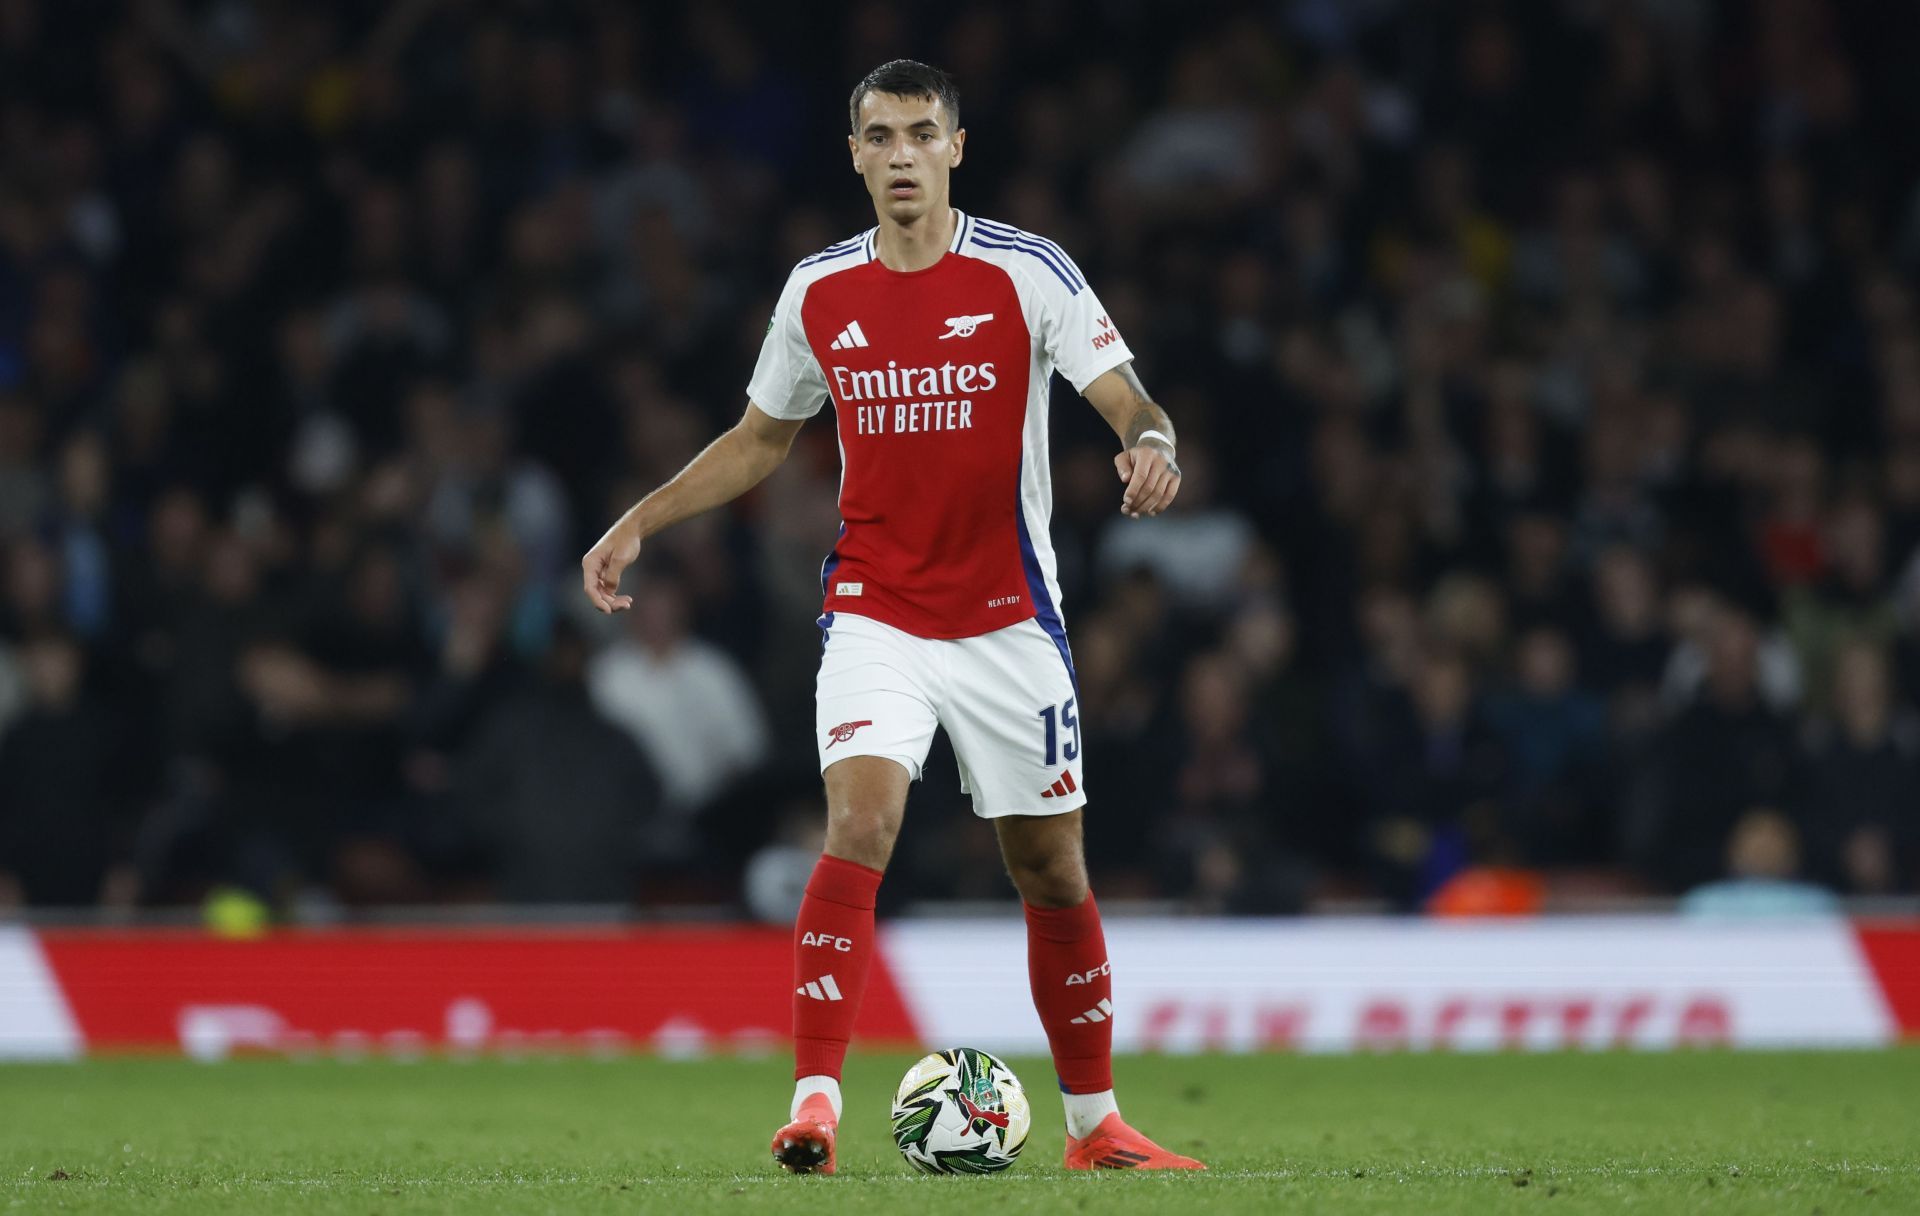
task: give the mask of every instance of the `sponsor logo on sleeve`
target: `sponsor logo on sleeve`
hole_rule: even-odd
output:
[[[1094,349],[1099,350],[1119,341],[1119,337],[1108,316],[1103,315],[1098,318],[1096,323],[1098,331],[1093,336],[1091,340]]]

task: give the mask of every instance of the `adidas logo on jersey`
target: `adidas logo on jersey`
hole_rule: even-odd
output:
[[[817,1000],[832,1001],[840,1001],[844,998],[832,974],[826,974],[816,981],[810,981],[796,988],[796,994]]]
[[[854,348],[863,348],[871,346],[856,319],[843,329],[830,345],[831,350],[840,350]]]

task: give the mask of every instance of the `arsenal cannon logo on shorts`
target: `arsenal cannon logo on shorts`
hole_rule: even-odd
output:
[[[829,732],[831,738],[827,746],[828,750],[837,743],[849,741],[858,729],[873,724],[871,720],[864,720],[853,722],[846,722],[833,727]]]

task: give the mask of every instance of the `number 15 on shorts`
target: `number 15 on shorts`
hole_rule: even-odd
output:
[[[1045,740],[1043,765],[1050,768],[1059,763],[1062,756],[1069,763],[1077,758],[1080,748],[1080,725],[1074,710],[1075,698],[1069,698],[1060,706],[1048,706],[1037,712],[1043,722]],[[1063,750],[1061,735],[1063,731],[1070,732],[1071,738],[1065,741]]]

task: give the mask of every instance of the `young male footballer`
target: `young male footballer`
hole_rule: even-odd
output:
[[[840,534],[822,567],[824,646],[817,682],[817,739],[828,807],[827,844],[807,886],[796,927],[793,1011],[797,1082],[787,1124],[772,1139],[773,1158],[790,1171],[834,1173],[841,1070],[875,948],[875,896],[937,726],[947,731],[976,814],[993,822],[1009,872],[1025,903],[1030,983],[1064,1096],[1068,1169],[1204,1169],[1202,1163],[1163,1149],[1123,1121],[1113,1093],[1111,977],[1099,913],[1090,891],[1081,842],[1085,793],[1076,687],[1050,542],[1049,378],[1058,369],[1118,433],[1122,513],[1134,519],[1164,512],[1180,487],[1173,424],[1133,374],[1130,351],[1074,262],[1052,241],[952,208],[948,180],[965,153],[956,88],[941,70],[902,59],[876,68],[851,94],[849,152],[876,209],[877,225],[799,262],[780,296],[750,383],[745,416],[672,479],[627,511],[582,559],[585,593],[603,613],[629,607],[617,584],[649,535],[744,494],[784,460],[800,427],[831,396],[843,455]]]

